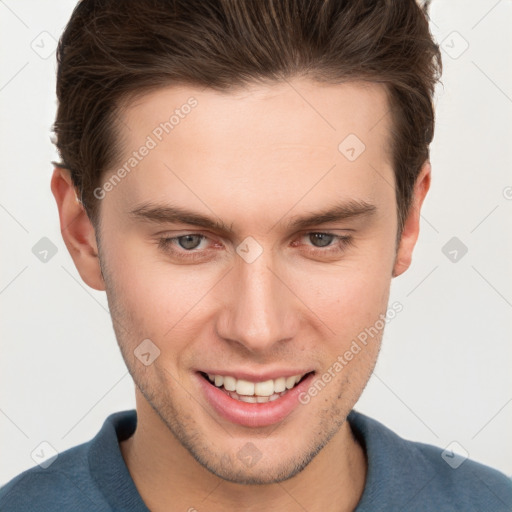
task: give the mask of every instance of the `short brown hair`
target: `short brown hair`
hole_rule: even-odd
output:
[[[428,158],[434,130],[433,94],[442,69],[440,52],[430,33],[426,13],[414,0],[136,0],[80,0],[59,42],[57,53],[57,87],[58,107],[54,129],[57,147],[64,167],[68,168],[89,218],[95,224],[98,219],[98,200],[92,192],[100,184],[103,174],[120,159],[119,110],[124,102],[139,94],[171,85],[201,86],[223,91],[257,82],[275,82],[295,76],[303,76],[318,82],[336,83],[361,80],[384,84],[389,98],[389,108],[392,121],[391,152],[395,177],[399,234],[409,209],[415,181],[422,165]]]

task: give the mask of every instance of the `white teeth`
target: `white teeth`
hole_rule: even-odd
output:
[[[274,381],[272,380],[267,380],[269,381],[260,382],[255,384],[255,389],[254,393],[259,396],[262,397],[267,397],[271,396],[274,392]]]
[[[274,381],[274,391],[275,393],[279,393],[285,390],[286,388],[286,378],[282,377],[277,379]]]
[[[255,403],[263,403],[277,399],[288,390],[293,388],[302,378],[305,374],[278,378],[256,383],[241,379],[237,379],[232,376],[227,376],[208,374],[209,380],[214,383],[216,387],[223,387],[231,396],[235,395],[236,398],[246,402]],[[250,397],[250,401],[245,399]]]
[[[257,397],[253,396],[250,396],[240,395],[239,398],[240,401],[251,403],[256,403],[257,401]]]
[[[228,391],[235,391],[236,389],[236,379],[233,377],[229,376],[225,376],[224,379],[224,388]]]
[[[293,376],[286,378],[286,388],[289,389],[293,388],[296,382],[295,377],[296,376]]]
[[[269,397],[259,396],[251,396],[239,395],[235,392],[226,392],[231,398],[249,403],[264,403],[276,400],[285,394],[287,391],[279,393],[275,393]]]
[[[240,379],[236,381],[236,390],[237,394],[242,395],[254,395],[255,385],[254,383]]]

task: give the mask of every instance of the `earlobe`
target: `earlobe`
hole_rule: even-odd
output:
[[[99,259],[94,227],[86,213],[84,208],[77,196],[69,171],[61,167],[55,167],[51,181],[51,189],[57,203],[62,235],[67,248],[83,281],[91,287],[100,291],[105,290]]]
[[[431,174],[431,166],[429,161],[426,161],[422,167],[415,184],[414,189],[413,196],[407,217],[402,232],[399,246],[393,267],[392,277],[396,277],[400,275],[408,269],[412,260],[412,254],[419,234],[420,216],[422,205],[430,186]]]

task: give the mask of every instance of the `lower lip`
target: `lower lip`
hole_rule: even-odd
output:
[[[309,387],[314,374],[310,374],[297,385],[285,394],[276,400],[263,403],[249,403],[240,401],[232,398],[223,391],[207,381],[199,372],[197,375],[202,390],[207,400],[214,410],[221,416],[232,423],[249,427],[263,427],[272,425],[281,421],[289,415],[296,407],[301,405],[298,398],[301,393]]]

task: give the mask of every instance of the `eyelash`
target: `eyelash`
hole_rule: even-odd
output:
[[[178,251],[174,247],[179,239],[188,236],[201,236],[201,241],[208,238],[208,237],[199,233],[186,233],[176,237],[163,237],[158,239],[158,248],[163,251],[182,260],[195,261],[199,259],[204,259],[204,251],[196,249],[187,250],[182,248]],[[328,235],[333,237],[333,244],[329,245],[324,248],[311,246],[314,249],[308,249],[308,253],[317,254],[329,255],[343,252],[348,247],[353,244],[353,240],[352,236],[344,235],[337,235],[331,232],[317,231],[302,234],[300,238],[316,234]]]

